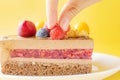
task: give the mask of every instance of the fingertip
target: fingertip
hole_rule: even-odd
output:
[[[49,29],[51,29],[56,25],[57,21],[56,20],[54,21],[49,21],[47,22],[48,28]]]
[[[68,18],[64,18],[60,20],[59,23],[59,24],[64,31],[67,31],[69,24],[70,20]]]

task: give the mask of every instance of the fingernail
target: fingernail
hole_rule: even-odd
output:
[[[51,22],[47,22],[48,29],[52,29],[55,25],[55,23]]]
[[[48,21],[46,22],[48,29],[51,29],[51,27]]]

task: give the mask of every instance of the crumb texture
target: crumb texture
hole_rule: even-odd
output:
[[[2,72],[3,74],[16,75],[31,76],[53,76],[62,75],[66,75],[81,74],[86,74],[91,72],[92,68],[92,64],[91,63],[85,64],[71,63],[65,64],[67,63],[47,63],[43,62],[45,63],[39,62],[23,62],[25,63],[18,61],[8,61],[3,64],[2,65]]]

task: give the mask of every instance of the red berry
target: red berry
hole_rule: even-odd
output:
[[[19,26],[18,31],[18,35],[22,37],[30,37],[35,36],[36,32],[36,28],[34,24],[30,21],[28,21],[26,20],[22,22]]]
[[[63,31],[61,27],[60,27],[57,23],[53,29],[51,29],[50,34],[51,39],[55,40],[59,40],[64,39],[64,38],[66,34],[67,33]]]

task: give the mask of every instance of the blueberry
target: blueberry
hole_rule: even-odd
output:
[[[44,38],[49,37],[49,33],[47,29],[43,28],[42,28],[38,30],[36,34],[37,37]]]

